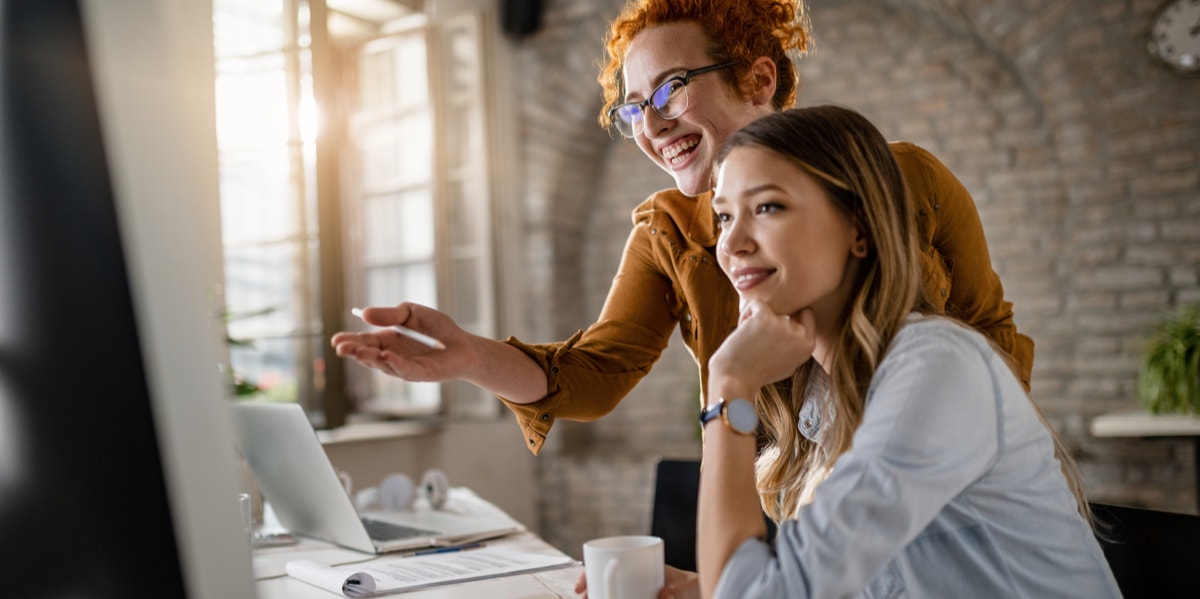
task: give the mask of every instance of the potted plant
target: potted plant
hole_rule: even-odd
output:
[[[1137,383],[1137,395],[1139,402],[1153,414],[1200,414],[1200,303],[1170,312],[1159,325],[1143,350]]]

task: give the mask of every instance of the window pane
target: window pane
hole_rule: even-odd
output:
[[[434,224],[433,203],[428,190],[418,190],[413,192],[372,197],[366,200],[363,217],[364,233],[364,247],[367,262],[407,260],[431,260],[434,253]]]
[[[216,82],[217,128],[218,143],[222,151],[286,144],[289,138],[287,86],[282,52],[245,58],[231,58],[218,61]]]
[[[428,102],[427,62],[423,32],[411,32],[400,36],[384,40],[363,54],[359,60],[361,72],[360,83],[361,108],[367,112],[404,110],[425,106]]]
[[[263,316],[232,321],[228,325],[229,334],[235,338],[252,338],[268,334],[292,331],[300,318],[295,302],[295,291],[298,287],[296,265],[302,246],[295,244],[273,244],[269,245],[227,248],[225,266],[226,290],[226,304],[232,312],[246,312],[271,309],[271,313]]]
[[[234,372],[244,380],[255,384],[263,389],[262,397],[293,401],[297,400],[300,373],[306,374],[311,370],[308,360],[311,355],[312,338],[307,336],[298,338],[254,339],[252,347],[231,347],[231,360]]]
[[[427,58],[424,34],[417,32],[398,39],[393,54],[391,81],[394,105],[398,108],[404,108],[427,105],[429,100]]]
[[[282,49],[284,40],[281,24],[283,16],[283,2],[279,0],[213,0],[214,17],[213,21],[214,39],[214,51],[218,57],[233,55],[247,55]]]
[[[279,239],[296,234],[295,201],[292,194],[289,176],[290,166],[286,148],[280,146],[276,151],[244,152],[237,155],[222,155],[220,163],[220,196],[223,241],[227,244],[238,244],[269,239]]]
[[[377,306],[390,306],[406,301],[413,302],[431,307],[437,307],[435,270],[432,263],[417,263],[419,264],[374,268],[367,271],[366,296],[368,305]]]
[[[361,158],[363,183],[367,190],[387,189],[428,181],[432,173],[432,134],[428,112],[416,112],[389,121],[372,123],[359,129],[359,154]]]
[[[365,111],[376,111],[392,106],[391,81],[390,74],[392,70],[391,65],[393,59],[391,53],[372,53],[362,55],[359,60],[359,88],[360,108]]]

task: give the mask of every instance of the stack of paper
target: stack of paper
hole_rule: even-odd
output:
[[[339,566],[331,566],[309,560],[296,560],[286,563],[286,573],[294,578],[347,597],[367,597],[415,590],[443,584],[477,580],[559,567],[576,563],[574,559],[560,552],[530,551],[515,545],[502,544],[460,551],[436,553],[406,557],[401,556],[383,557],[364,563]]]

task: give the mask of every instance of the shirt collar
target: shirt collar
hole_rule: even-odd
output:
[[[713,195],[711,190],[694,197],[696,201],[692,221],[688,235],[693,241],[705,247],[715,247],[719,232],[717,227],[711,203]]]

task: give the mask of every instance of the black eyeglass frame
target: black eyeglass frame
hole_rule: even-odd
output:
[[[655,87],[648,98],[642,101],[627,102],[613,107],[608,112],[609,120],[623,136],[631,138],[638,134],[634,129],[634,123],[629,123],[630,134],[626,134],[619,123],[625,122],[617,116],[618,111],[630,107],[636,107],[644,122],[645,108],[649,106],[662,118],[669,120],[679,117],[682,113],[669,117],[661,113],[658,108],[652,104],[655,96],[660,89],[676,81],[682,82],[681,89],[685,89],[694,77],[733,66],[741,61],[734,60],[689,70],[681,74],[669,78],[659,85]]]

